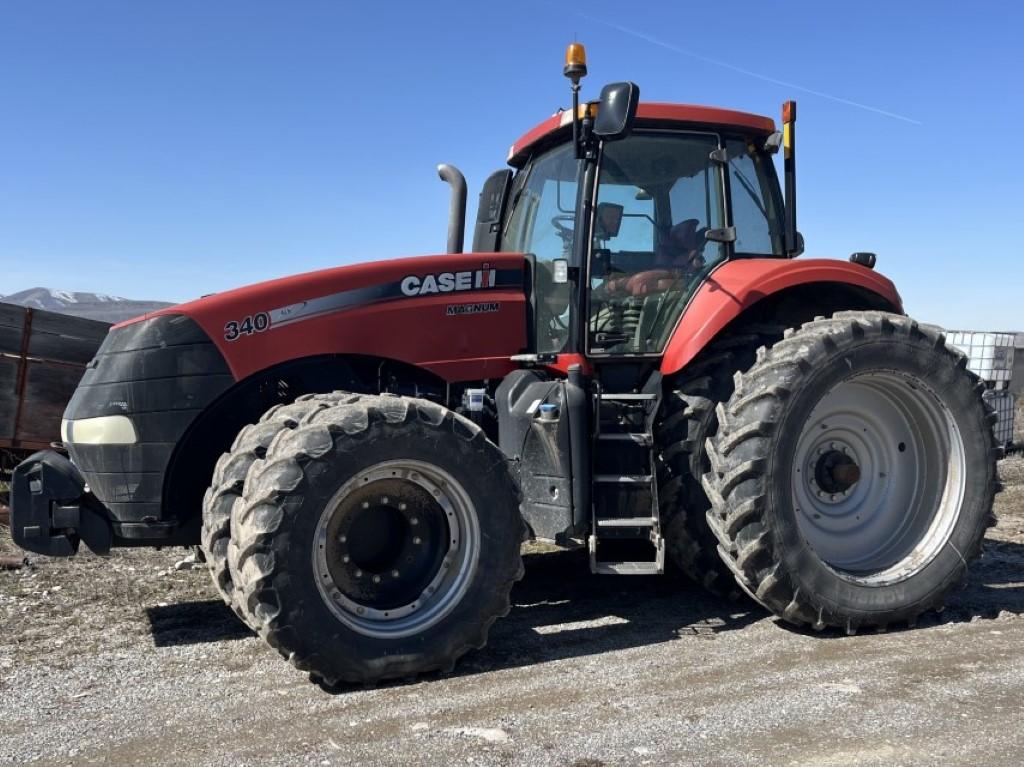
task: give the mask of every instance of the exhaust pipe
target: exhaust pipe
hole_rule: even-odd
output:
[[[437,168],[440,179],[450,184],[452,188],[451,193],[447,242],[447,253],[463,253],[466,206],[467,198],[467,185],[463,174],[455,166],[447,164],[440,164]]]

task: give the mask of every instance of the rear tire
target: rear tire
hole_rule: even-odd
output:
[[[263,638],[290,662],[322,684],[371,683],[435,670],[448,671],[467,650],[484,647],[490,624],[510,610],[510,589],[523,572],[520,550],[522,526],[516,490],[502,453],[475,424],[436,404],[418,399],[384,395],[318,411],[273,441],[265,458],[255,463],[232,515],[231,576],[241,593],[245,613]]]
[[[861,628],[914,622],[923,611],[940,608],[947,593],[964,579],[968,562],[979,553],[985,529],[991,525],[999,450],[992,434],[993,417],[980,397],[983,386],[966,368],[966,359],[946,346],[942,333],[903,316],[877,312],[846,312],[807,323],[770,348],[759,351],[756,363],[737,378],[736,392],[718,411],[719,432],[707,442],[712,469],[704,477],[704,487],[713,505],[706,518],[719,541],[719,553],[745,591],[783,619],[799,625],[843,627],[850,634]]]
[[[700,480],[710,467],[705,447],[707,439],[717,433],[718,423],[716,409],[719,404],[728,400],[734,390],[734,372],[753,365],[757,348],[782,338],[784,327],[771,325],[751,325],[740,329],[717,341],[672,381],[663,403],[662,415],[655,429],[659,455],[659,503],[667,552],[671,561],[691,579],[712,593],[732,600],[742,596],[730,569],[723,563],[717,552],[718,541],[707,524],[706,513],[711,506]]]

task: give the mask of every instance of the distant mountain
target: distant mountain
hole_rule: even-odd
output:
[[[172,305],[167,302],[136,300],[102,294],[57,290],[39,287],[29,289],[6,296],[0,296],[0,301],[8,303],[91,319],[114,323],[130,319],[149,312]]]

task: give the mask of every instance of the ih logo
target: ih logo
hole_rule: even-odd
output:
[[[402,293],[407,296],[415,296],[431,294],[493,288],[496,284],[497,270],[492,268],[489,263],[483,263],[480,269],[474,271],[444,272],[422,276],[410,275],[403,278],[400,285]]]

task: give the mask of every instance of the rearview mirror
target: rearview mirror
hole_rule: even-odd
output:
[[[625,206],[613,203],[602,202],[597,205],[595,220],[595,236],[600,239],[610,239],[618,236],[621,226]]]
[[[620,82],[605,85],[602,89],[593,129],[593,133],[607,141],[619,140],[626,137],[631,130],[636,114],[639,98],[639,87],[631,82]]]

